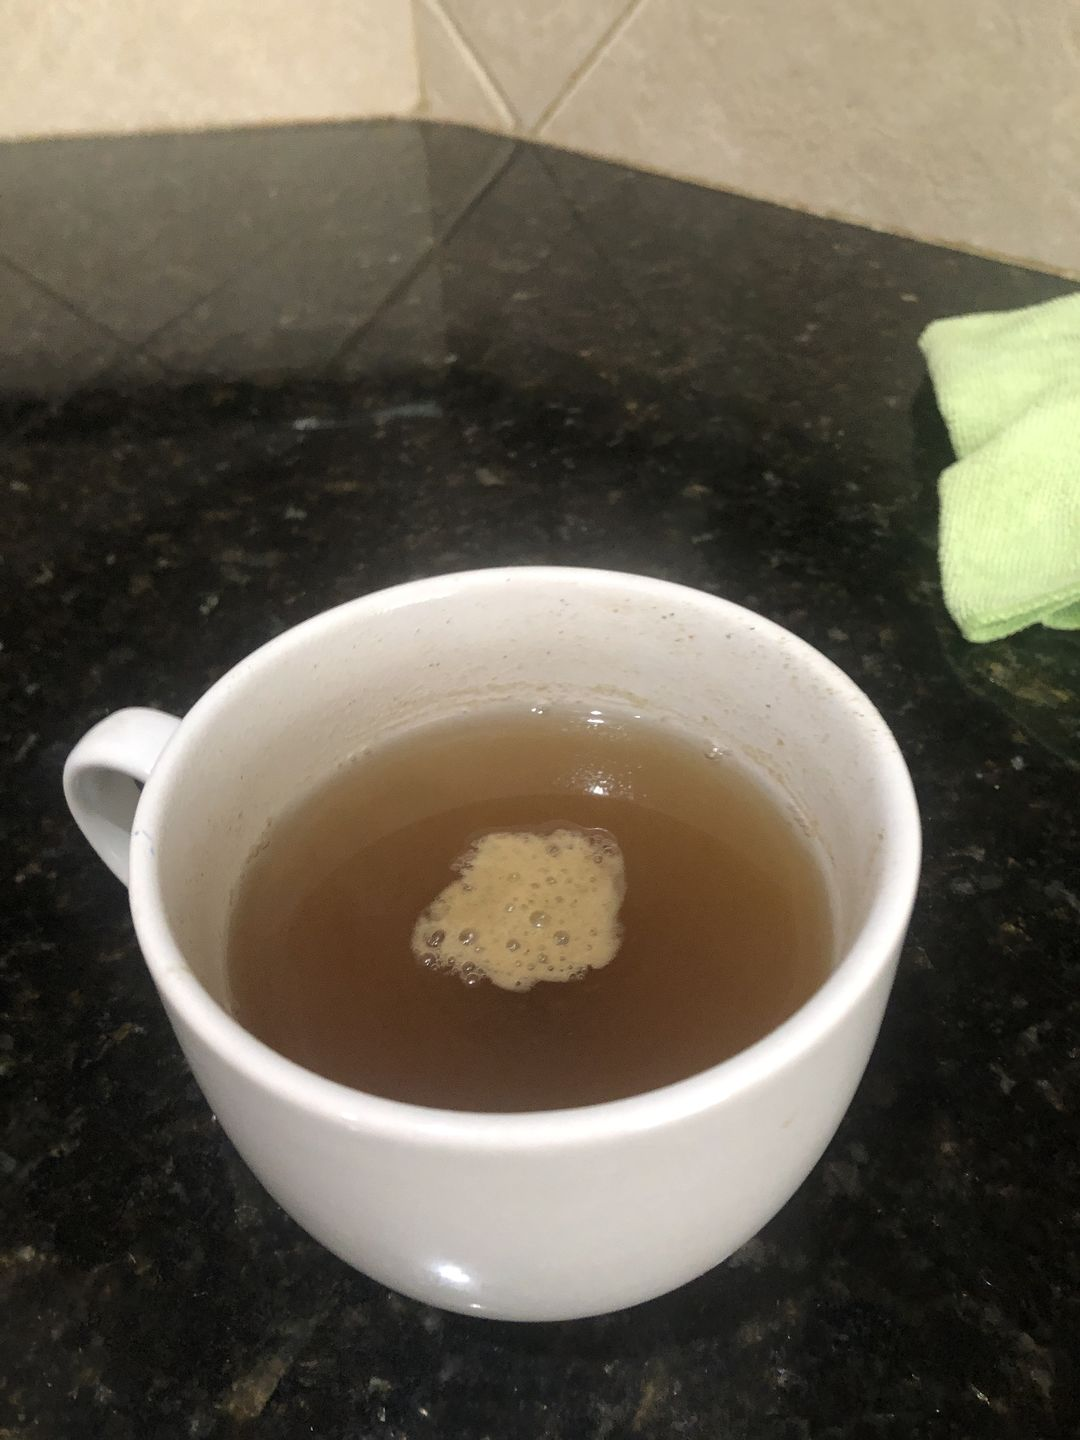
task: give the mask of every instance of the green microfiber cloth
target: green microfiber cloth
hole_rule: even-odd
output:
[[[924,331],[920,341],[957,459],[940,477],[940,561],[946,605],[965,637],[978,643],[1000,638],[1036,622],[1059,629],[1080,628],[1080,293],[1007,313],[982,313],[937,320]]]

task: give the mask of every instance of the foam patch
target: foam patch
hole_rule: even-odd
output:
[[[561,828],[547,834],[525,831],[496,831],[481,838],[454,862],[455,877],[419,916],[410,941],[415,958],[428,968],[454,970],[470,985],[485,979],[506,990],[527,991],[540,982],[568,982],[609,964],[619,949],[622,935],[619,912],[625,892],[625,868],[620,848],[608,831]]]

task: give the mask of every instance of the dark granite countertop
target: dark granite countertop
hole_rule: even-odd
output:
[[[385,123],[194,136],[0,146],[0,474],[4,506],[3,757],[3,1079],[0,1435],[7,1437],[366,1437],[535,1440],[1075,1436],[1080,1325],[1080,637],[1037,630],[991,647],[966,647],[942,610],[934,556],[935,476],[948,453],[914,340],[931,317],[1034,302],[1070,288],[1045,276],[542,149],[457,130]],[[671,1297],[598,1321],[525,1328],[447,1316],[388,1293],[328,1255],[282,1215],[235,1156],[189,1077],[134,943],[123,893],[74,830],[60,799],[60,765],[78,734],[113,707],[142,702],[180,711],[250,647],[334,602],[407,577],[477,565],[526,561],[600,564],[672,577],[759,608],[833,656],[877,701],[906,750],[925,813],[926,875],[895,995],[865,1081],[827,1156],[778,1218],[728,1263]]]

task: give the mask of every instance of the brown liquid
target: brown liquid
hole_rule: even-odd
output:
[[[383,1097],[452,1109],[523,1111],[576,1106],[629,1096],[697,1073],[748,1046],[791,1015],[823,983],[832,962],[832,936],[826,887],[815,857],[773,796],[729,758],[664,727],[624,713],[492,711],[415,730],[364,754],[276,824],[246,870],[234,911],[228,958],[234,1013],[250,1031],[286,1056],[327,1077]],[[522,993],[419,963],[409,942],[418,918],[454,876],[451,866],[479,837],[496,830],[545,831],[559,825],[609,831],[626,864],[621,943],[611,963],[565,983],[539,983]]]

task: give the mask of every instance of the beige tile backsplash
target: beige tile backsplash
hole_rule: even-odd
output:
[[[884,228],[1080,273],[1080,0],[701,0],[0,0],[0,137],[179,129],[411,113],[522,135]]]
[[[598,49],[627,7],[626,0],[522,0],[433,0],[454,20],[459,34],[498,87],[519,127],[528,133],[541,123],[552,104],[565,94],[580,65]]]
[[[418,104],[418,85],[410,0],[0,0],[0,137],[169,130],[405,113]]]
[[[417,58],[423,91],[423,109],[432,117],[492,130],[513,131],[519,126],[516,117],[448,13],[432,0],[415,0],[415,35]]]

